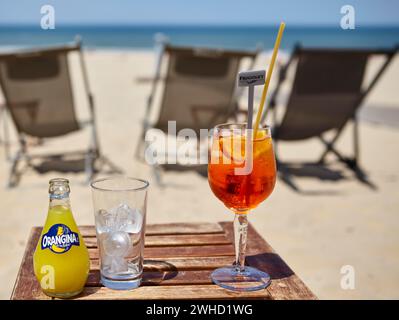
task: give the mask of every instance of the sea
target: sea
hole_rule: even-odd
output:
[[[103,25],[68,25],[60,26],[56,25],[55,29],[44,30],[38,25],[17,26],[13,25],[0,25],[0,50],[62,44],[73,41],[75,35],[80,35],[86,48],[91,49],[102,49],[147,50],[154,47],[155,39],[161,35],[167,38],[169,42],[175,45],[225,48],[230,49],[244,49],[251,50],[259,46],[266,51],[272,49],[277,32],[277,26],[228,26],[142,25],[109,26]],[[358,26],[354,29],[345,30],[338,26],[287,26],[284,35],[281,45],[282,49],[289,52],[297,44],[309,47],[330,47],[383,48],[392,47],[399,44],[399,26],[374,27],[368,26]]]

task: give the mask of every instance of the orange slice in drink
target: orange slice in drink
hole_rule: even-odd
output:
[[[222,153],[223,159],[223,163],[243,164],[245,160],[246,148],[246,136],[240,135],[231,135],[227,136],[223,136],[219,138],[219,149]],[[253,157],[255,158],[260,156],[267,151],[268,151],[271,146],[270,138],[268,138],[266,132],[262,131],[258,131],[257,134],[256,139],[254,139],[253,148]]]
[[[237,164],[243,163],[245,159],[245,137],[240,135],[228,135],[230,136],[219,137],[219,153],[221,150],[223,159],[223,163],[228,164],[230,163]]]

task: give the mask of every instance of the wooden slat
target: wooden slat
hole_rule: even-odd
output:
[[[216,223],[169,223],[167,224],[150,224],[146,226],[146,235],[170,235],[187,234],[191,235],[202,234],[209,234],[222,233],[224,232],[220,225]],[[94,226],[80,226],[79,229],[83,237],[88,236],[96,237],[96,235]]]
[[[145,247],[157,247],[180,246],[188,246],[212,245],[231,244],[224,234],[199,234],[195,235],[149,235],[145,237]],[[88,248],[97,248],[97,239],[94,237],[90,237],[84,236],[84,242]]]
[[[105,287],[86,287],[81,295],[76,298],[79,299],[91,299],[118,300],[138,299],[136,300],[162,299],[232,299],[236,298],[243,299],[266,299],[270,298],[268,294],[265,290],[250,292],[235,292],[226,290],[215,285],[180,285],[178,286],[160,286],[156,287],[150,286],[142,286],[134,290],[128,291],[118,290],[118,291],[109,289]]]
[[[212,284],[210,276],[213,270],[200,270],[188,271],[184,270],[174,271],[147,271],[143,273],[142,285],[187,285],[208,284]],[[102,286],[100,280],[101,278],[99,270],[91,270],[87,281],[86,286],[91,286],[98,287]]]
[[[268,288],[266,288],[272,299],[318,299],[310,290],[289,267],[273,249],[255,230],[252,225],[249,225],[248,230],[247,256],[246,263],[268,273],[271,277],[272,281]],[[220,223],[225,232],[227,237],[232,241],[234,241],[233,227],[231,223],[222,222]]]
[[[234,256],[221,256],[217,257],[197,257],[175,258],[170,258],[159,260],[144,260],[144,270],[147,271],[153,270],[160,271],[172,271],[177,269],[180,270],[213,270],[217,268],[232,264],[234,261]],[[90,270],[99,270],[99,259],[91,259],[90,264]]]
[[[227,245],[211,245],[195,246],[173,247],[146,247],[144,250],[144,257],[151,259],[153,258],[162,259],[174,257],[199,257],[206,256],[210,257],[215,256],[229,256],[234,255],[234,247],[231,243]],[[90,259],[99,259],[99,250],[96,248],[88,248]]]

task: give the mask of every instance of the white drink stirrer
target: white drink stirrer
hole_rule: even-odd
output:
[[[247,117],[246,140],[246,157],[245,166],[242,168],[235,168],[235,175],[248,175],[252,170],[253,144],[253,123],[253,112],[254,90],[255,85],[264,85],[265,81],[265,70],[258,70],[256,71],[252,71],[240,72],[238,75],[238,86],[241,87],[248,86],[248,113]]]

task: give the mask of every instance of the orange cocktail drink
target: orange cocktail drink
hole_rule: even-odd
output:
[[[272,142],[269,129],[261,129],[257,131],[257,135],[253,141],[252,171],[247,175],[237,175],[234,169],[243,167],[245,163],[246,139],[245,132],[239,128],[231,130],[223,130],[223,127],[218,134],[214,135],[214,139],[212,145],[210,162],[208,166],[208,180],[213,193],[230,209],[238,213],[245,213],[254,208],[268,197],[272,193],[276,180],[276,165]]]
[[[263,289],[270,284],[270,275],[263,271],[244,264],[247,238],[247,229],[248,225],[247,214],[250,210],[256,207],[272,193],[276,180],[276,165],[271,136],[269,127],[257,128],[256,134],[250,129],[245,124],[222,124],[215,127],[213,131],[211,151],[208,166],[208,181],[213,192],[235,215],[233,226],[235,242],[236,259],[233,265],[227,266],[214,270],[211,275],[212,281],[223,288],[238,291],[251,291]]]

